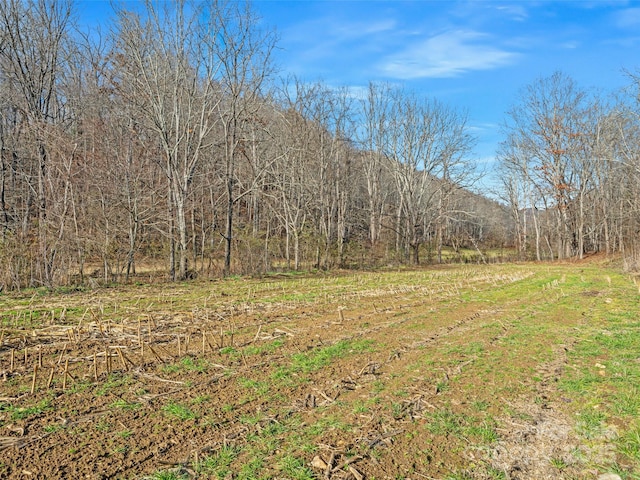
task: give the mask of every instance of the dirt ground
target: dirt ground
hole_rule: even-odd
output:
[[[572,365],[569,358],[579,340],[581,324],[598,321],[589,317],[590,306],[603,304],[615,288],[598,273],[576,273],[585,281],[567,282],[575,266],[523,267],[456,267],[417,271],[247,279],[174,285],[117,287],[92,291],[0,298],[3,322],[0,349],[0,478],[31,479],[181,478],[330,479],[520,479],[595,478],[613,463],[630,472],[633,466],[610,445],[617,432],[614,419],[587,441],[576,433],[575,406],[582,399],[557,386]],[[581,303],[567,303],[574,295]]]

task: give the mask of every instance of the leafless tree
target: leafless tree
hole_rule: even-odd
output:
[[[60,94],[61,75],[67,61],[65,50],[73,20],[72,5],[70,1],[37,0],[7,0],[0,3],[0,83],[5,92],[3,119],[3,182],[6,181],[7,162],[11,162],[12,168],[22,181],[26,182],[26,201],[14,200],[22,203],[19,214],[21,218],[14,217],[12,222],[22,221],[24,234],[31,229],[32,216],[36,218],[35,227],[37,231],[38,256],[35,260],[38,267],[30,281],[52,286],[54,280],[57,250],[47,231],[50,198],[47,191],[47,183],[51,178],[49,170],[50,158],[49,139],[57,136],[56,129],[64,116],[64,100]],[[3,191],[2,206],[6,225],[9,221],[6,191]],[[9,146],[4,140],[11,139],[16,140],[19,136],[21,145]]]
[[[247,152],[251,139],[247,131],[248,125],[259,120],[256,116],[261,106],[261,97],[265,95],[269,79],[273,72],[271,57],[276,41],[276,36],[271,32],[260,28],[259,19],[252,10],[249,3],[229,1],[213,3],[208,16],[211,26],[217,33],[211,46],[213,55],[218,65],[216,72],[215,79],[221,91],[222,101],[216,104],[216,112],[220,130],[221,142],[219,149],[222,160],[222,171],[226,189],[226,223],[224,232],[225,246],[224,275],[228,275],[231,270],[233,235],[234,206],[239,200],[250,192],[250,188],[237,192],[238,179],[237,168],[239,162],[248,159]]]
[[[164,158],[161,164],[167,179],[170,218],[169,237],[174,246],[173,228],[176,232],[179,262],[177,277],[185,280],[188,269],[188,240],[186,207],[196,168],[210,150],[217,112],[223,99],[218,79],[222,66],[216,41],[224,32],[218,16],[219,4],[193,4],[183,1],[158,4],[149,0],[145,4],[146,10],[143,14],[122,10],[118,12],[117,48],[113,55],[122,79],[115,77],[119,93],[133,106],[134,121],[143,121],[146,128],[155,133],[155,142],[161,146]],[[175,278],[175,259],[172,246],[170,256],[170,277]]]

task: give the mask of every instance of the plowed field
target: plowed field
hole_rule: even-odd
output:
[[[634,279],[612,266],[592,263],[580,264],[473,266],[307,276],[285,275],[259,279],[236,278],[212,282],[118,287],[55,294],[37,291],[0,297],[0,478],[247,479],[594,479],[603,473],[616,473],[624,479],[639,479],[640,468],[640,345],[639,294]]]

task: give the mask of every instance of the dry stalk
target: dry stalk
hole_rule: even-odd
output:
[[[31,387],[31,394],[33,395],[35,393],[36,383],[38,368],[38,364],[35,364],[34,367],[32,380]]]
[[[333,464],[335,460],[336,454],[336,452],[332,452],[324,472],[324,476],[325,480],[330,480],[331,474],[333,468]]]
[[[67,347],[67,343],[65,343],[58,359],[57,364],[60,365],[62,361],[63,355],[66,351]]]
[[[107,374],[110,374],[111,372],[111,356],[109,351],[105,350],[104,355],[105,355],[106,365]]]
[[[158,360],[159,361],[164,364],[165,363],[164,361],[153,348],[150,344],[148,345],[147,345],[149,349],[152,353]]]
[[[53,378],[55,370],[55,367],[51,367],[51,371],[49,377],[48,376],[47,386],[47,390],[50,388]]]
[[[98,377],[98,372],[97,359],[97,355],[94,351],[93,358],[93,367],[94,381],[96,381],[97,383]]]
[[[65,367],[63,375],[63,387],[62,385],[63,390],[66,390],[67,378],[68,374],[68,365],[69,361],[67,358],[65,362]]]
[[[111,347],[109,348],[116,349],[117,352],[123,367],[126,370],[124,371],[128,371],[128,367],[123,353],[121,348],[117,347]]]
[[[261,323],[258,327],[257,333],[256,334],[252,342],[254,342],[258,339],[261,332],[262,325]]]

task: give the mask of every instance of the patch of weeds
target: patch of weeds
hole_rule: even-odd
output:
[[[125,400],[120,398],[120,399],[116,400],[109,405],[110,408],[115,408],[123,410],[135,410],[139,409],[142,405],[140,403],[134,402],[129,402]]]
[[[317,371],[327,366],[336,359],[341,358],[354,353],[361,353],[373,351],[373,340],[343,340],[332,345],[307,353],[301,353],[293,356],[291,368],[295,371],[300,371],[308,373]]]
[[[275,421],[271,421],[267,426],[263,428],[261,434],[263,438],[270,437],[274,437],[283,433],[288,429],[284,425]]]
[[[95,425],[95,429],[98,431],[102,432],[109,431],[112,427],[112,426],[109,422],[104,419],[100,419]]]
[[[559,384],[560,388],[567,392],[575,395],[586,396],[588,392],[592,392],[594,385],[601,384],[605,378],[590,371],[583,371],[581,375],[573,378],[562,379]]]
[[[258,412],[250,416],[249,414],[243,415],[240,416],[240,422],[247,425],[255,425],[257,424],[265,418],[264,414],[262,412]]]
[[[629,391],[622,392],[614,396],[612,403],[612,409],[617,414],[637,418],[640,413],[640,390],[636,387],[634,387]]]
[[[247,442],[253,447],[252,454],[258,453],[264,455],[269,455],[280,447],[280,443],[279,439],[273,436],[263,436],[262,434],[252,433],[247,435]]]
[[[481,440],[483,444],[488,444],[495,443],[498,439],[498,435],[495,429],[495,425],[492,424],[486,421],[480,423],[473,423],[464,429],[464,434],[475,437]]]
[[[239,480],[255,480],[260,479],[259,473],[264,467],[264,461],[262,457],[253,456],[250,461],[244,464],[240,469],[236,478]]]
[[[576,432],[587,439],[592,439],[602,435],[603,431],[602,423],[605,418],[605,413],[593,409],[588,409],[579,413],[579,418],[576,424]]]
[[[74,382],[68,392],[73,394],[78,393],[82,393],[88,390],[93,386],[93,382]]]
[[[457,435],[461,433],[463,425],[463,420],[457,415],[447,410],[442,410],[434,413],[430,416],[430,420],[426,427],[429,432],[438,435]]]
[[[283,457],[279,463],[280,470],[288,477],[294,480],[313,480],[315,477],[312,471],[304,465],[303,461],[290,455]]]
[[[637,426],[626,432],[622,437],[618,439],[618,448],[619,452],[636,462],[640,462],[640,426]]]
[[[163,407],[162,410],[169,416],[174,417],[182,421],[190,420],[196,418],[197,416],[194,412],[187,407],[183,405],[171,402]]]
[[[146,480],[186,480],[190,478],[190,477],[187,473],[183,473],[179,471],[169,470],[160,471],[156,472],[149,477],[145,477]]]
[[[398,419],[402,418],[404,415],[404,408],[402,404],[397,402],[392,402],[391,407],[391,411],[393,418],[397,420]]]
[[[252,379],[242,377],[238,379],[239,385],[246,389],[250,389],[254,390],[257,395],[262,396],[266,395],[269,391],[269,383],[261,381],[257,381]]]
[[[219,353],[223,355],[237,355],[238,353],[235,347],[229,346],[219,349]]]
[[[116,446],[113,450],[113,453],[120,454],[126,454],[129,449],[130,448],[126,445],[118,445],[120,446]]]
[[[209,362],[203,359],[195,359],[190,356],[186,356],[176,363],[168,365],[164,365],[162,368],[163,372],[167,373],[190,372],[206,373],[210,367]]]
[[[567,462],[563,459],[559,457],[552,457],[549,461],[552,466],[557,469],[561,471],[565,469],[569,466]]]
[[[245,356],[261,355],[274,353],[278,349],[284,345],[284,339],[277,339],[273,341],[264,345],[257,346],[251,345],[244,348],[243,352]]]
[[[436,385],[436,393],[441,393],[449,389],[449,382],[444,380],[439,382]]]
[[[238,448],[230,446],[222,446],[214,455],[207,457],[197,465],[196,472],[207,475],[213,475],[222,480],[232,473],[230,466],[237,457],[240,451]]]
[[[130,430],[124,430],[119,432],[118,431],[117,435],[124,439],[126,439],[130,438],[133,434],[134,433]]]
[[[507,480],[507,475],[504,470],[500,470],[494,467],[488,467],[486,470],[485,477],[483,477],[489,480]]]
[[[194,405],[198,405],[209,402],[211,400],[211,396],[209,395],[202,395],[197,397],[196,397],[190,402]]]
[[[367,413],[371,410],[362,402],[360,401],[356,401],[353,407],[353,413],[356,414],[362,414]]]
[[[97,388],[95,394],[98,396],[102,396],[106,394],[111,390],[121,387],[125,385],[130,381],[130,377],[126,376],[119,376],[112,374],[110,374],[107,379],[101,386]]]
[[[447,480],[473,480],[473,477],[469,474],[465,472],[455,472],[444,478]]]
[[[342,421],[338,417],[334,416],[328,416],[320,419],[316,422],[308,427],[306,431],[311,436],[316,436],[320,435],[328,430],[337,430],[348,431],[351,429],[351,425]]]
[[[383,381],[381,380],[375,380],[372,385],[372,392],[375,394],[381,393],[386,387]]]
[[[50,424],[45,426],[44,427],[43,429],[45,433],[50,433],[48,434],[54,433],[58,431],[64,430],[64,426],[60,424]]]
[[[19,407],[6,403],[0,403],[0,412],[9,412],[11,420],[21,420],[40,415],[51,408],[50,401],[49,399],[44,399],[36,404],[28,407]]]
[[[485,411],[487,410],[489,406],[488,402],[484,401],[474,401],[473,403],[472,401],[472,406],[476,411],[481,412]]]

